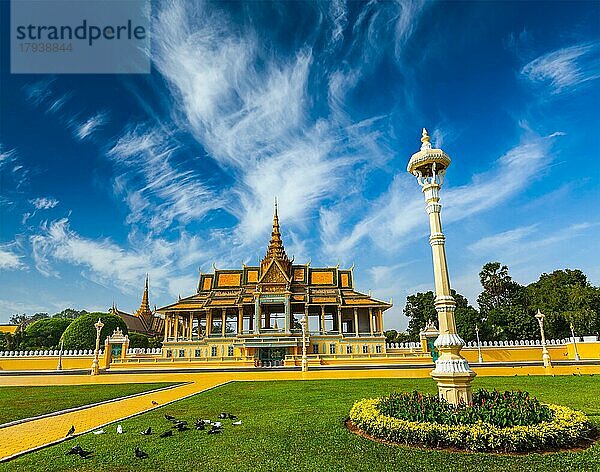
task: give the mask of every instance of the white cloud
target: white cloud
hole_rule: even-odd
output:
[[[18,254],[12,250],[12,245],[0,245],[0,270],[13,270],[26,268],[22,261],[22,256]]]
[[[145,222],[151,231],[159,232],[167,228],[175,221],[186,223],[195,219],[200,219],[209,211],[218,208],[222,205],[222,199],[205,184],[197,173],[190,169],[181,169],[174,161],[174,156],[179,147],[174,138],[174,132],[161,128],[148,128],[139,126],[124,133],[107,154],[115,163],[120,174],[115,178],[115,191],[122,194],[131,211],[126,222],[130,223]]]
[[[470,245],[469,249],[475,252],[492,252],[498,250],[504,250],[509,247],[514,247],[514,245],[521,243],[524,238],[533,234],[538,226],[538,223],[513,229],[490,236],[485,237]]]
[[[29,201],[33,206],[37,210],[41,210],[52,209],[58,205],[59,201],[53,198],[42,197],[36,198]]]
[[[540,82],[548,84],[553,94],[576,90],[581,86],[600,77],[600,42],[580,44],[563,48],[545,54],[531,61],[521,69],[521,73],[533,82]]]
[[[75,136],[80,140],[84,140],[90,137],[93,133],[97,131],[106,123],[108,115],[104,112],[100,112],[93,115],[86,120],[82,122],[78,123],[74,121],[72,122],[72,126],[74,129]]]

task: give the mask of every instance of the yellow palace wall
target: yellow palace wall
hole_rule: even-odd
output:
[[[125,359],[119,359],[110,364],[111,369],[178,367],[205,367],[209,368],[230,367],[247,367],[255,365],[252,353],[249,348],[246,356],[240,349],[234,348],[233,356],[228,356],[227,344],[217,344],[217,356],[206,356],[207,348],[210,355],[210,346],[199,347],[198,345],[181,346],[182,350],[201,349],[201,357],[187,355],[181,359],[178,352],[171,358],[165,357],[165,348],[161,354],[128,354]],[[432,360],[429,354],[421,352],[417,349],[388,348],[381,353],[375,353],[375,343],[367,354],[363,354],[361,346],[370,344],[357,342],[351,355],[346,353],[344,344],[338,343],[335,355],[323,350],[332,342],[321,343],[319,347],[319,354],[312,354],[312,343],[309,347],[308,355],[309,365],[391,365],[414,364],[431,364]],[[487,346],[481,348],[483,362],[521,362],[528,361],[541,362],[541,346]],[[32,356],[0,357],[0,371],[23,371],[56,370],[59,356],[47,355]],[[92,355],[62,356],[62,370],[89,369],[93,359]],[[548,350],[553,361],[575,360],[574,345],[571,343],[563,345],[549,345]],[[600,342],[577,343],[577,349],[582,360],[597,360],[600,365]],[[478,363],[478,351],[476,347],[467,347],[460,352],[471,363]],[[284,366],[300,366],[301,354],[286,356]],[[105,365],[104,356],[100,356],[101,368]]]

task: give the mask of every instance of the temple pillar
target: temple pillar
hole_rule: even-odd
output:
[[[284,332],[289,334],[290,330],[290,320],[291,312],[290,295],[286,296],[284,308],[285,313],[285,317]]]
[[[369,310],[369,322],[370,334],[372,337],[374,333],[373,320],[373,310],[371,307],[367,310]]]
[[[221,333],[222,337],[225,337],[226,333],[226,309],[222,308],[221,311],[222,324],[222,328]]]
[[[164,338],[163,342],[167,342],[168,338],[169,324],[169,315],[167,314],[165,314],[165,319],[164,334]]]
[[[242,334],[243,326],[243,306],[239,306],[238,309],[238,320],[237,333],[238,335]]]
[[[206,312],[206,336],[209,337],[212,333],[212,314],[211,309],[207,309]]]
[[[341,307],[338,306],[337,309],[338,328],[338,331],[341,335],[342,333],[342,320]]]
[[[323,305],[321,305],[320,322],[320,331],[322,335],[325,335],[325,306]]]
[[[178,341],[179,339],[179,315],[176,315],[175,318],[175,341]]]
[[[254,333],[256,334],[260,334],[261,311],[260,301],[261,300],[257,297],[255,300],[255,304],[254,323]]]
[[[383,332],[383,313],[381,307],[378,311],[378,325],[377,332],[380,334],[384,333]]]
[[[354,323],[355,333],[356,337],[359,337],[359,328],[358,309],[356,308],[353,309],[354,317]]]

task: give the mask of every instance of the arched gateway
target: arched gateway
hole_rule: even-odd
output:
[[[299,365],[302,352],[302,321],[307,320],[308,353],[342,357],[383,354],[385,350],[385,339],[383,335],[383,312],[393,305],[354,290],[352,268],[343,271],[337,267],[311,268],[309,263],[298,265],[288,258],[281,237],[277,208],[275,204],[272,234],[266,255],[258,267],[244,265],[241,269],[225,270],[215,269],[213,273],[200,275],[197,293],[157,310],[165,319],[163,356],[167,358],[183,358],[213,361],[238,359],[259,366]]]

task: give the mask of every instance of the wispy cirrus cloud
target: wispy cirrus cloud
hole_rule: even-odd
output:
[[[59,204],[59,200],[49,197],[38,197],[40,198],[31,199],[29,202],[33,205],[36,210],[42,210],[51,209],[55,207]]]
[[[93,239],[82,236],[72,229],[67,218],[42,223],[39,232],[29,237],[36,269],[45,276],[61,276],[56,263],[65,263],[82,268],[84,276],[98,284],[118,289],[126,293],[138,293],[146,273],[151,274],[153,290],[157,293],[166,293],[175,296],[184,288],[189,292],[193,291],[194,285],[190,283],[190,277],[182,279],[177,277],[177,270],[208,256],[196,237],[184,235],[178,240],[174,242],[158,239],[146,238],[140,241],[135,241],[135,246],[126,249],[107,238]],[[174,282],[170,279],[174,277],[178,280]]]
[[[104,112],[99,112],[80,122],[73,120],[71,124],[74,134],[79,140],[83,140],[87,139],[94,133],[101,129],[107,121],[108,117],[108,113]]]
[[[175,132],[160,128],[138,126],[130,129],[120,137],[108,153],[119,173],[115,180],[115,191],[123,196],[130,210],[127,222],[132,223],[144,222],[152,232],[159,233],[170,226],[174,221],[186,223],[194,219],[200,219],[210,211],[221,206],[222,200],[201,178],[193,169],[183,168],[175,162],[174,155],[179,149],[179,145],[174,136]]]
[[[599,42],[585,43],[559,49],[545,54],[527,63],[521,70],[521,74],[533,82],[547,84],[553,94],[557,94],[576,90],[594,80],[600,78],[600,41]]]
[[[194,5],[181,2],[169,2],[157,11],[154,26],[154,58],[157,68],[166,79],[176,101],[180,126],[188,130],[218,164],[233,177],[229,210],[240,221],[237,230],[241,241],[251,243],[266,232],[270,219],[273,196],[280,196],[282,212],[290,225],[301,225],[325,198],[337,198],[342,190],[354,185],[359,174],[356,169],[387,159],[376,141],[381,137],[372,117],[359,122],[337,119],[343,116],[343,85],[354,82],[351,72],[327,73],[324,80],[332,79],[330,90],[332,113],[330,118],[322,115],[315,117],[312,99],[309,90],[323,75],[315,69],[312,47],[305,43],[291,55],[279,56],[260,48],[257,32],[249,26],[235,26],[225,14],[208,10],[204,4]],[[330,41],[341,42],[347,12],[345,3],[330,4],[329,16],[332,26]],[[398,27],[398,34],[404,38],[409,28],[405,25]],[[390,18],[405,18],[402,13],[392,12]],[[370,23],[374,19],[368,15],[363,20]],[[392,8],[387,5],[381,8],[391,12]],[[404,7],[399,4],[395,8],[401,11]]]
[[[0,245],[0,270],[15,270],[22,269],[26,267],[22,260],[23,256],[18,254],[14,250],[14,244],[6,244],[4,245]]]

